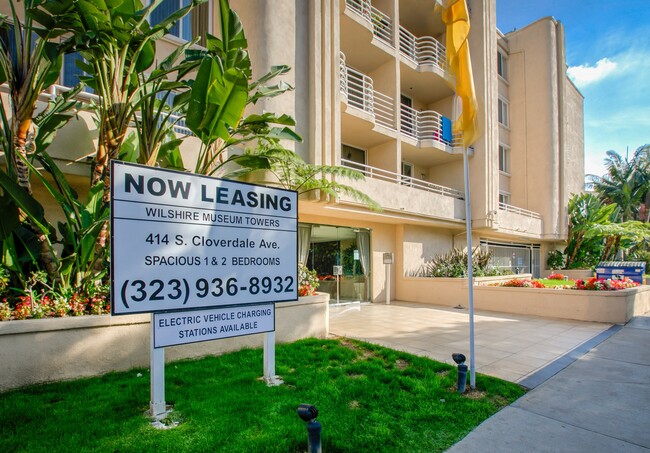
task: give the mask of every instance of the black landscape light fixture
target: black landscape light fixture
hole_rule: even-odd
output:
[[[315,406],[308,404],[300,404],[297,410],[298,416],[307,423],[308,441],[308,453],[322,453],[321,433],[322,427],[320,423],[315,419],[318,415],[318,411]]]
[[[465,355],[460,353],[453,353],[452,358],[458,366],[457,389],[460,394],[465,392],[467,376],[468,366],[464,363],[466,359]]]

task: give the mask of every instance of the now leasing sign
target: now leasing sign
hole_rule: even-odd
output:
[[[112,161],[111,234],[112,315],[187,310],[200,308],[297,300],[297,192],[218,179],[162,169]]]

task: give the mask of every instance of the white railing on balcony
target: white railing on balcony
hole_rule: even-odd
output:
[[[346,66],[347,78],[347,85],[343,91],[347,92],[348,103],[352,106],[374,115],[373,81],[370,77],[350,67]]]
[[[537,219],[541,219],[543,217],[539,213],[521,208],[517,207],[505,203],[499,202],[499,209],[507,212],[511,212],[517,214]]]
[[[394,99],[373,89],[373,82],[371,78],[364,74],[354,69],[344,65],[344,57],[341,60],[341,91],[347,99],[348,105],[362,110],[372,115],[376,123],[388,128],[395,130],[395,116]]]
[[[393,40],[393,22],[390,17],[372,5],[370,0],[346,0],[346,5],[352,10],[364,18],[372,28],[373,34],[375,36],[382,41],[392,47],[394,47]]]
[[[429,110],[425,111],[418,111],[405,105],[400,105],[401,114],[400,129],[402,133],[419,141],[426,140],[434,140],[452,147],[452,142],[443,138],[442,130],[443,116],[437,112]]]
[[[426,66],[435,66],[443,70],[447,70],[446,55],[446,47],[434,38],[429,36],[416,37],[410,32],[402,26],[400,26],[399,33],[400,42],[399,43],[399,48],[402,55],[419,65]]]
[[[406,176],[386,170],[362,164],[346,159],[341,159],[341,165],[352,168],[360,172],[369,178],[386,181],[426,191],[433,193],[458,199],[464,199],[464,194],[460,191],[435,184],[429,182]]]
[[[395,130],[395,112],[393,99],[386,95],[377,91],[374,91],[375,117],[377,123],[390,129]]]

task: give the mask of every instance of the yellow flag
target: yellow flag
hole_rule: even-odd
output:
[[[446,44],[447,60],[450,70],[456,76],[456,92],[462,103],[462,111],[458,118],[453,121],[453,133],[463,133],[463,146],[469,146],[475,142],[478,137],[478,131],[477,104],[474,87],[469,49],[468,37],[470,29],[469,16],[465,0],[447,0],[442,13],[442,19],[446,26]]]

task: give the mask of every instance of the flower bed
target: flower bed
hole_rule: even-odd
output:
[[[639,283],[633,281],[627,277],[619,280],[606,279],[594,277],[585,281],[580,279],[576,281],[574,289],[582,290],[603,291],[612,291],[633,288],[639,286]]]
[[[520,279],[516,278],[507,281],[503,283],[496,283],[495,286],[514,287],[539,288],[546,288],[546,286],[542,283],[537,280],[525,279]]]
[[[561,285],[552,285],[553,289],[566,289],[579,290],[602,291],[613,291],[634,288],[640,285],[626,277],[616,280],[593,277],[585,281],[578,279],[573,284]],[[541,281],[528,279],[515,278],[504,282],[493,283],[489,286],[531,288],[548,288]],[[552,278],[549,276],[549,280],[561,280],[558,278]]]
[[[34,319],[54,317],[59,317],[110,314],[110,303],[108,295],[108,287],[97,287],[91,294],[82,294],[75,292],[68,295],[43,292],[21,295],[12,300],[5,296],[0,303],[0,321]]]

